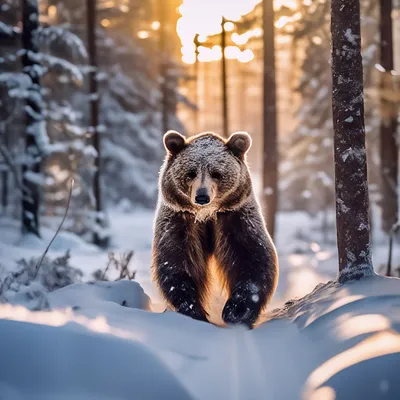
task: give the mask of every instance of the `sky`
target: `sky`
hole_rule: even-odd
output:
[[[177,31],[182,43],[182,58],[185,63],[193,63],[195,59],[195,51],[194,39],[197,33],[201,42],[205,40],[207,36],[214,35],[221,32],[221,25],[222,17],[232,21],[236,21],[253,10],[261,0],[242,0],[238,1],[226,0],[183,0],[183,4],[180,6],[179,10],[182,15],[177,24]],[[200,61],[209,61],[221,58],[221,50],[219,46],[215,46],[213,50],[204,48],[200,49]],[[244,54],[237,49],[228,49],[228,58],[236,58],[240,61],[245,62],[251,61],[253,56],[249,51]],[[276,10],[284,5],[292,9],[297,7],[297,0],[274,0],[274,6]],[[227,23],[226,30],[233,30],[233,24]]]

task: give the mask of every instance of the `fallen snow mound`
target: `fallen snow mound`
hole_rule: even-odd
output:
[[[240,400],[277,399],[396,399],[400,398],[400,382],[397,375],[400,362],[400,280],[375,276],[358,282],[343,285],[333,282],[318,286],[311,294],[300,300],[287,303],[284,308],[273,312],[271,320],[250,331],[240,327],[225,329],[197,321],[172,312],[159,314],[148,312],[151,308],[150,300],[137,283],[127,281],[72,285],[49,294],[50,311],[31,312],[22,306],[4,305],[0,307],[0,352],[3,361],[0,365],[0,398],[5,400],[128,399],[236,399]]]
[[[51,308],[58,309],[70,307],[76,310],[83,309],[87,311],[92,310],[99,316],[99,311],[112,313],[114,311],[118,313],[121,306],[151,311],[151,301],[142,288],[137,282],[133,281],[122,280],[115,282],[95,282],[86,284],[81,283],[70,285],[49,294],[49,299]]]

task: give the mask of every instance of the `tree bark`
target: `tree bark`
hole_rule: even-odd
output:
[[[275,223],[278,200],[278,155],[277,132],[277,117],[276,94],[275,61],[275,41],[273,0],[263,0],[264,50],[264,70],[263,93],[263,135],[264,139],[263,150],[263,208],[268,230],[273,239],[275,232]]]
[[[37,0],[22,0],[22,46],[24,50],[22,58],[23,72],[31,79],[31,85],[28,90],[25,109],[24,108],[26,129],[25,136],[25,159],[22,167],[24,192],[22,199],[22,233],[26,234],[30,233],[40,237],[39,224],[40,203],[41,199],[39,182],[34,177],[41,173],[41,167],[43,155],[43,149],[40,144],[47,138],[43,113],[43,102],[40,83],[40,65],[35,57],[39,52],[39,44],[37,38],[37,34],[39,27],[39,13]]]
[[[97,14],[96,9],[97,0],[87,0],[87,6],[86,10],[87,16],[87,39],[90,68],[89,77],[90,111],[90,125],[92,136],[92,143],[97,153],[97,157],[95,159],[95,168],[96,168],[93,179],[93,192],[96,204],[96,222],[100,228],[104,225],[104,216],[102,215],[103,207],[102,203],[101,180],[101,143],[99,129],[99,110],[100,102],[97,77],[98,69],[96,37]],[[103,246],[105,245],[105,241],[95,232],[93,237],[93,241],[96,245]]]
[[[339,281],[344,282],[348,280],[357,279],[374,274],[372,263],[370,241],[369,202],[365,140],[364,110],[363,73],[361,50],[360,21],[360,5],[359,0],[332,0],[331,5],[333,107],[334,141],[337,238],[339,261]]]
[[[168,24],[166,4],[165,0],[158,0],[159,15],[160,25],[159,33],[159,37],[160,67],[159,65],[160,70],[161,86],[160,85],[161,97],[161,116],[162,120],[161,124],[162,134],[163,136],[169,129],[169,118],[168,95],[169,65],[168,67],[168,36],[169,28]]]
[[[1,192],[2,210],[4,214],[5,214],[7,210],[9,202],[9,173],[8,169],[9,167],[8,165],[6,171],[2,171],[2,194]],[[7,148],[8,148],[8,133],[7,129],[4,128],[0,129],[0,135],[3,135],[4,139],[4,143]]]
[[[382,200],[381,204],[382,214],[382,230],[388,234],[398,218],[398,196],[397,192],[398,174],[398,148],[396,140],[396,133],[397,125],[396,114],[393,109],[393,104],[381,98],[381,107],[380,144],[381,178],[381,188]],[[392,14],[392,0],[380,0],[380,17],[381,51],[380,62],[385,71],[382,75],[381,80],[381,88],[384,90],[393,90],[393,81],[391,72],[394,68],[393,39]]]
[[[197,34],[195,37],[194,41],[195,47],[195,58],[196,56],[194,67],[194,103],[196,107],[194,111],[194,133],[196,134],[200,132],[199,123],[199,107],[200,109],[199,100],[199,93],[200,71],[200,64],[198,59],[199,55],[199,48],[200,44],[198,39],[199,35]]]
[[[221,80],[222,102],[222,113],[223,137],[228,138],[229,134],[229,129],[228,100],[227,77],[227,62],[225,53],[226,45],[226,32],[225,27],[226,19],[222,17],[221,28],[222,26],[221,39],[221,49],[222,53],[221,64]]]

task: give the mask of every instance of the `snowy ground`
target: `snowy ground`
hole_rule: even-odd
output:
[[[137,270],[137,282],[122,281],[114,283],[78,284],[50,293],[48,298],[52,311],[30,312],[20,306],[0,305],[0,353],[6,362],[0,363],[0,400],[29,399],[175,399],[327,399],[353,399],[357,398],[400,399],[400,386],[397,374],[400,358],[400,280],[377,277],[344,286],[328,284],[252,331],[247,331],[241,328],[225,329],[193,320],[174,313],[153,313],[164,308],[151,281],[149,271],[153,212],[139,210],[124,214],[119,210],[110,213],[113,229],[113,247],[116,253],[135,250],[132,266]],[[334,242],[323,244],[322,235],[317,229],[321,222],[301,213],[279,214],[277,244],[281,266],[279,287],[271,309],[282,305],[286,300],[310,293],[316,285],[335,277],[337,269]],[[53,233],[52,229],[43,229],[43,241],[32,239],[21,241],[15,221],[0,219],[0,262],[9,269],[17,258],[41,255]],[[90,278],[93,271],[106,266],[108,255],[65,231],[58,236],[49,254],[53,258],[71,249],[73,265],[83,270],[86,279]],[[377,233],[374,257],[376,265],[386,261],[387,246],[383,238]],[[400,258],[397,249],[394,261]]]
[[[46,312],[30,312],[22,307],[4,306],[0,307],[0,352],[3,361],[0,365],[0,398],[8,400],[143,399],[310,399],[399,399],[400,383],[398,376],[400,357],[400,280],[373,276],[361,282],[340,286],[332,283],[319,289],[272,320],[251,331],[239,328],[224,329],[170,312],[160,314],[148,312],[149,307],[148,298],[136,282],[100,283],[90,285],[76,284],[49,294],[52,307],[61,310]]]
[[[334,232],[328,235],[328,244],[324,243],[323,236],[320,230],[322,222],[322,216],[311,219],[306,213],[278,213],[276,245],[278,249],[280,264],[280,275],[278,289],[271,307],[281,306],[287,300],[305,295],[313,290],[316,285],[334,278],[337,272],[337,262]],[[147,210],[139,210],[125,213],[119,209],[110,212],[109,216],[112,223],[112,244],[111,248],[117,255],[132,250],[136,251],[130,266],[137,271],[136,279],[151,298],[157,310],[163,305],[158,304],[161,300],[151,280],[150,268],[152,235],[154,212]],[[0,264],[6,267],[12,267],[17,259],[41,255],[54,233],[54,229],[43,228],[42,232],[43,241],[31,237],[27,240],[21,241],[19,231],[19,222],[0,218]],[[83,271],[85,275],[84,279],[90,279],[93,272],[98,269],[104,269],[108,261],[108,251],[99,251],[97,247],[89,244],[73,234],[66,232],[61,232],[54,242],[49,253],[51,257],[61,256],[67,249],[71,250],[71,264]],[[386,238],[377,229],[374,233],[374,260],[375,266],[386,263],[388,247]],[[394,245],[394,264],[400,257],[400,245]],[[334,215],[330,215],[330,220],[334,220]]]

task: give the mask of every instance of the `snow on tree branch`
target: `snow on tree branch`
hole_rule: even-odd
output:
[[[79,67],[68,61],[52,55],[42,53],[38,53],[28,52],[28,57],[34,62],[40,64],[42,68],[46,68],[55,72],[59,74],[65,74],[69,75],[72,80],[77,84],[81,84],[83,81],[83,76]],[[38,71],[40,77],[47,71],[44,69]]]
[[[63,49],[63,58],[67,57],[76,64],[78,64],[87,61],[88,57],[85,45],[79,37],[72,32],[68,30],[68,26],[50,26],[48,27],[42,27],[37,33],[41,46],[50,52],[56,51],[56,49]]]

